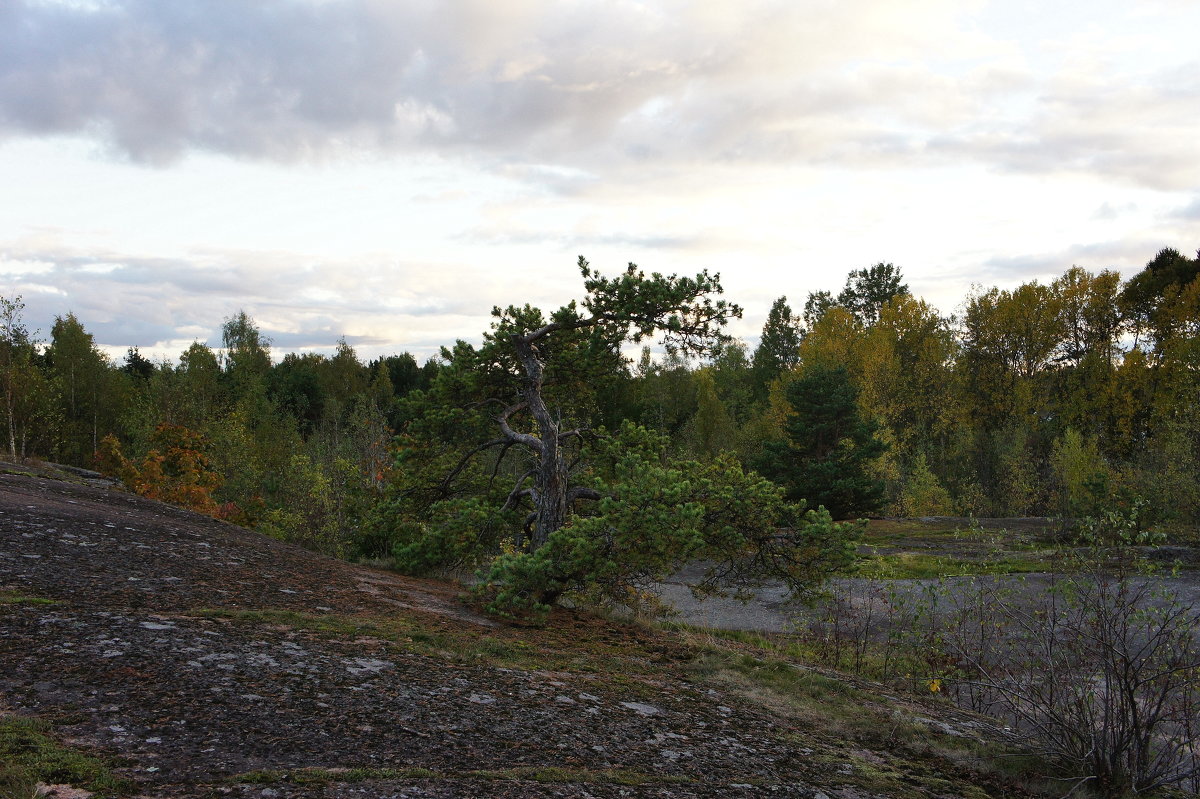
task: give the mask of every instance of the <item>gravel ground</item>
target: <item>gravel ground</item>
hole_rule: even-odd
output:
[[[716,597],[697,599],[690,592],[689,585],[698,582],[704,570],[698,566],[683,570],[669,581],[658,586],[661,597],[675,612],[674,619],[689,624],[720,629],[783,633],[794,632],[797,625],[813,614],[804,605],[790,600],[783,584],[775,583],[764,585],[749,602]],[[972,578],[955,577],[938,580],[891,580],[887,585],[900,595],[912,598],[919,597],[932,585],[948,595],[947,605],[953,605],[954,595],[962,596],[971,586],[973,580],[994,581],[1001,590],[1025,597],[1028,602],[1035,602],[1057,578],[1054,574],[1029,574]],[[1182,604],[1200,605],[1200,571],[1187,567],[1174,575],[1146,578],[1156,589],[1174,594]],[[880,581],[849,578],[835,580],[834,585],[862,595],[871,587],[880,587]],[[1195,561],[1194,550],[1179,552],[1190,565]]]

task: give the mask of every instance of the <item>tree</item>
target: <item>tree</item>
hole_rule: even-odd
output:
[[[830,291],[821,290],[816,292],[810,292],[806,300],[803,312],[803,319],[805,326],[811,329],[824,315],[829,309],[838,305]]]
[[[732,451],[736,444],[736,427],[725,406],[718,395],[713,373],[713,368],[699,369],[695,374],[697,399],[697,411],[688,424],[689,441],[690,449],[702,459],[710,459],[725,451]]]
[[[638,606],[652,585],[697,560],[709,566],[694,591],[699,594],[729,594],[747,596],[746,590],[769,578],[781,580],[795,594],[802,594],[855,561],[858,524],[833,524],[828,512],[785,502],[778,487],[755,473],[745,471],[728,453],[706,463],[666,460],[666,438],[628,422],[614,435],[593,437],[584,448],[588,482],[601,500],[550,535],[545,545],[533,551],[505,553],[493,561],[479,589],[491,597],[493,610],[542,610],[566,593]]]
[[[1171,248],[1163,248],[1141,271],[1128,281],[1120,296],[1120,304],[1136,335],[1135,346],[1139,345],[1143,335],[1149,335],[1158,349],[1171,336],[1173,324],[1170,314],[1162,314],[1163,306],[1170,304],[1170,295],[1200,277],[1200,252],[1195,259],[1190,259]]]
[[[752,368],[745,344],[737,340],[733,340],[720,345],[713,355],[711,365],[712,374],[717,394],[735,424],[743,424],[750,418],[754,410],[754,390]]]
[[[881,308],[892,299],[909,293],[908,286],[902,282],[902,272],[892,264],[882,262],[867,268],[852,271],[848,275],[844,286],[835,299],[829,291],[821,291],[810,293],[805,304],[803,315],[805,323],[810,329],[816,325],[830,308],[839,307],[846,309],[862,327],[870,327],[878,321]]]
[[[120,392],[124,381],[113,381],[108,358],[96,345],[92,336],[71,312],[64,317],[57,317],[51,331],[52,338],[46,354],[60,399],[60,410],[65,423],[63,441],[59,442],[59,455],[65,462],[84,465],[97,450],[101,437],[115,428],[122,403]]]
[[[590,490],[572,486],[562,443],[581,434],[581,429],[565,429],[548,406],[543,390],[556,347],[562,339],[584,338],[575,345],[586,352],[615,354],[626,340],[636,343],[659,332],[669,352],[704,354],[721,335],[720,330],[728,318],[741,316],[740,307],[711,297],[722,292],[718,276],[703,271],[694,278],[646,274],[632,264],[617,278],[600,277],[581,256],[578,262],[587,295],[581,304],[571,303],[544,320],[539,312],[527,306],[492,310],[497,320],[479,355],[479,362],[513,369],[516,380],[509,383],[506,397],[488,397],[503,408],[494,418],[502,437],[483,446],[523,447],[533,455],[536,464],[512,491],[507,504],[514,506],[523,501],[531,503],[531,547],[536,550],[567,521],[571,505],[580,498],[595,498]],[[536,433],[514,424],[518,415],[528,416]],[[576,364],[574,369],[587,369],[589,364]]]
[[[36,363],[36,343],[22,321],[24,304],[19,296],[12,299],[0,297],[0,382],[3,388],[3,411],[8,455],[14,460],[25,456],[29,445],[53,446],[52,431],[61,428],[61,420],[55,407],[49,382]]]
[[[224,367],[234,384],[240,388],[247,383],[262,380],[270,370],[271,364],[270,349],[271,343],[269,339],[263,336],[259,328],[245,311],[241,310],[235,315],[224,320],[222,331],[222,338],[224,350]]]
[[[588,396],[604,378],[625,371],[619,347],[659,333],[670,354],[701,354],[722,338],[721,327],[741,309],[715,297],[721,292],[718,276],[703,271],[694,278],[644,273],[632,264],[617,278],[604,278],[579,258],[586,296],[546,317],[530,306],[493,310],[496,320],[479,350],[463,342],[442,354],[447,363],[428,392],[416,392],[404,401],[409,409],[396,473],[407,487],[389,505],[402,513],[414,509],[409,498],[426,493],[425,509],[410,519],[395,519],[393,528],[406,537],[396,549],[399,561],[415,569],[467,562],[489,546],[509,551],[495,561],[483,584],[498,608],[544,608],[567,592],[596,590],[611,598],[629,600],[622,592],[692,556],[725,554],[712,582],[742,581],[757,571],[772,569],[798,589],[828,562],[844,563],[850,530],[784,503],[765,480],[745,473],[728,457],[709,464],[666,464],[665,439],[629,422],[615,436],[587,424]],[[426,488],[411,483],[413,471],[450,466],[448,476]],[[480,444],[467,441],[490,426],[500,434]],[[463,456],[448,461],[443,454],[457,443]],[[511,490],[495,492],[494,481],[503,474]],[[503,529],[515,533],[501,545]],[[484,465],[484,453],[496,456]]]
[[[201,427],[218,413],[222,400],[220,381],[220,365],[216,354],[208,346],[197,341],[192,343],[180,356],[180,361],[175,374],[181,393],[176,411],[179,417],[176,422],[191,427]]]
[[[135,346],[128,349],[124,364],[121,367],[121,371],[133,378],[145,382],[155,375],[155,367],[153,363],[140,354],[139,348]]]
[[[781,296],[772,305],[763,328],[760,343],[753,356],[752,365],[755,387],[760,398],[765,398],[767,387],[771,381],[787,370],[792,368],[798,363],[801,334],[800,326],[786,300],[786,296]]]
[[[27,360],[30,348],[29,335],[23,323],[22,314],[24,307],[21,297],[11,298],[0,297],[0,374],[3,378],[4,386],[5,413],[7,424],[8,451],[10,458],[17,459],[15,409],[18,390],[22,382],[19,373]]]
[[[845,286],[837,298],[837,304],[848,309],[865,326],[873,325],[878,319],[880,310],[884,305],[895,297],[908,294],[908,286],[902,282],[902,272],[892,264],[880,262],[868,268],[850,271]]]
[[[759,470],[784,487],[788,499],[826,508],[834,518],[843,518],[877,509],[882,501],[884,484],[870,475],[867,468],[870,462],[884,453],[888,446],[874,436],[879,428],[874,421],[863,419],[857,406],[858,392],[845,368],[814,366],[786,387],[785,395],[791,410],[784,421],[785,441],[766,442]]]

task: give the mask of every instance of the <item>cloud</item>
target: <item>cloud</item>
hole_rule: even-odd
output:
[[[968,277],[984,286],[999,285],[1006,289],[1034,280],[1046,283],[1058,277],[1074,265],[1093,271],[1109,269],[1118,271],[1127,279],[1140,270],[1162,245],[1158,239],[1130,237],[1124,240],[1075,245],[1056,251],[1017,256],[995,256],[984,261],[972,272],[961,271],[946,276],[953,280],[961,280]]]
[[[506,2],[389,3],[382,0],[180,0],[111,0],[77,3],[6,0],[0,4],[0,135],[90,135],[127,159],[168,165],[194,149],[282,161],[328,158],[363,149],[390,153],[432,151],[477,159],[495,169],[550,165],[528,177],[569,193],[587,184],[590,172],[655,163],[750,161],[883,166],[978,160],[1008,171],[1096,171],[1145,185],[1179,187],[1200,181],[1195,108],[1200,89],[1195,60],[1136,75],[1114,62],[1097,62],[1096,49],[1113,47],[1117,33],[1063,43],[1073,61],[1049,77],[1038,77],[1015,41],[981,28],[974,5],[937,0],[914,3],[819,4],[762,0],[720,5],[664,0],[656,3]]]
[[[437,346],[461,338],[476,340],[489,325],[489,313],[505,278],[464,264],[399,263],[391,258],[360,256],[322,261],[295,253],[216,250],[191,252],[175,258],[148,257],[125,252],[56,245],[43,234],[32,248],[12,245],[0,253],[0,296],[24,296],[28,326],[41,330],[41,338],[48,339],[55,317],[74,312],[99,343],[115,355],[137,345],[147,356],[176,358],[178,340],[195,338],[218,347],[222,322],[240,310],[247,310],[281,353],[297,348],[331,351],[340,337],[369,357],[412,349],[420,358],[436,354]]]
[[[1190,203],[1178,208],[1171,212],[1170,216],[1175,219],[1186,220],[1200,221],[1200,195],[1197,195]]]

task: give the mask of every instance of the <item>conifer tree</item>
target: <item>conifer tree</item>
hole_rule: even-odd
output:
[[[878,423],[862,417],[857,406],[858,391],[845,368],[813,366],[804,375],[787,386],[785,395],[791,409],[784,423],[785,441],[767,442],[758,470],[785,488],[789,501],[804,501],[810,508],[825,507],[836,520],[877,510],[882,503],[884,484],[869,473],[868,464],[886,451],[887,445],[876,437]]]

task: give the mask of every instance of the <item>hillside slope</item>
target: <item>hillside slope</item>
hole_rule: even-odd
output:
[[[996,733],[983,722],[932,701],[919,703],[875,687],[768,660],[703,635],[660,632],[561,611],[542,629],[499,624],[466,608],[453,585],[412,579],[332,560],[234,526],[111,489],[10,471],[0,484],[0,723],[35,715],[49,722],[50,736],[66,747],[105,757],[113,773],[132,782],[116,792],[149,797],[615,797],[620,796],[973,797],[1021,795],[1019,789],[980,773],[977,753],[996,749]]]

